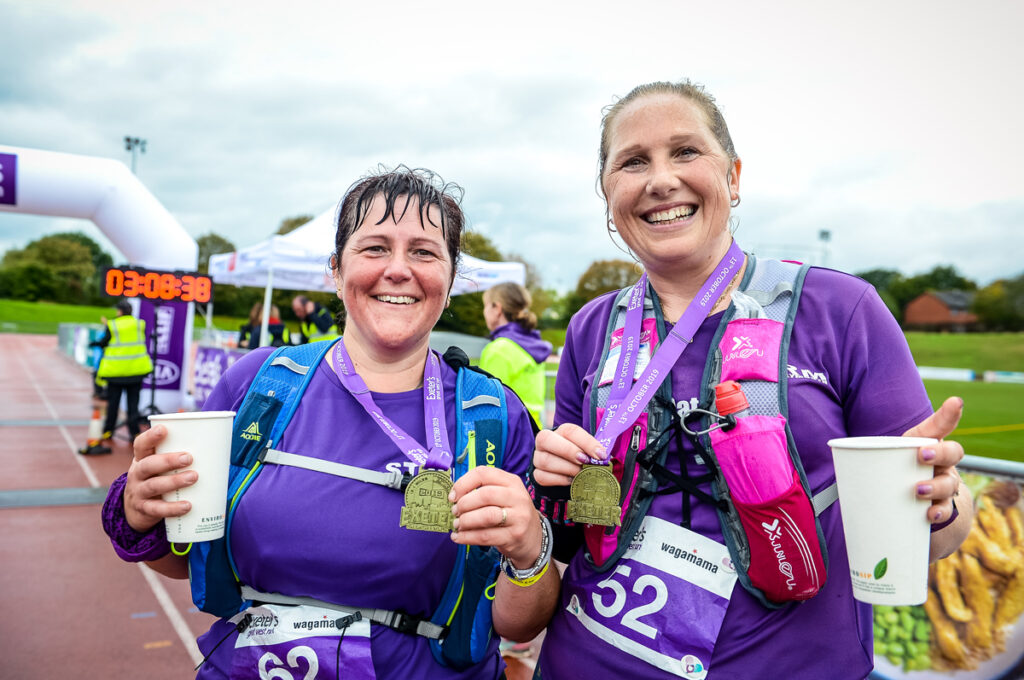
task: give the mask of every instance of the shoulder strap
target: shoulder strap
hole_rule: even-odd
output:
[[[445,627],[448,635],[442,640],[430,639],[431,654],[440,665],[465,669],[480,660],[485,653],[493,631],[490,610],[494,584],[498,575],[499,554],[496,549],[479,546],[466,546],[459,552],[440,602],[430,619],[434,624]],[[444,354],[445,362],[457,369],[456,390],[456,428],[458,441],[453,468],[454,479],[458,478],[477,465],[502,466],[508,433],[508,421],[505,389],[499,380],[469,366],[468,358],[460,349],[452,347]]]
[[[457,479],[475,466],[483,464],[498,467],[502,465],[508,426],[504,389],[499,381],[467,367],[458,369],[456,385],[456,427],[459,442],[454,465],[454,478]]]
[[[589,566],[597,572],[610,570],[626,550],[642,524],[658,489],[659,482],[651,469],[664,464],[668,452],[669,438],[675,413],[672,398],[672,381],[670,373],[658,386],[655,396],[644,409],[647,420],[646,441],[635,440],[622,462],[620,484],[621,500],[624,511],[620,528],[606,528],[591,524],[583,528]],[[591,433],[597,429],[598,409],[607,407],[611,384],[611,371],[615,370],[618,356],[613,350],[612,344],[617,331],[621,337],[625,323],[625,312],[632,286],[619,291],[614,300],[605,332],[601,356],[588,404]],[[650,328],[652,323],[659,343],[666,337],[666,327],[657,293],[649,283],[644,300],[643,321],[644,328]]]
[[[336,342],[311,343],[295,346],[283,346],[275,350],[264,363],[250,385],[248,394],[259,393],[272,397],[281,402],[282,407],[266,442],[268,448],[278,441],[289,423],[308,384],[315,372],[316,368]]]
[[[792,333],[805,278],[811,265],[768,259],[758,259],[750,253],[748,270],[731,307],[724,316],[712,342],[713,351],[709,355],[709,363],[706,367],[701,397],[702,403],[710,403],[722,369],[718,345],[729,321],[738,318],[769,318],[784,324],[778,359],[778,380],[774,383],[759,381],[743,384],[750,400],[752,412],[766,414],[779,413],[788,419],[788,356]],[[838,498],[834,483],[811,498],[815,512],[818,516]],[[787,425],[787,435],[789,447],[801,476],[805,477],[792,434]]]
[[[309,345],[280,347],[263,362],[253,379],[236,416],[232,434],[232,449],[226,515],[225,538],[193,545],[189,552],[189,568],[193,601],[199,609],[223,617],[229,617],[247,605],[239,593],[239,583],[228,540],[234,511],[238,501],[262,469],[260,454],[281,437],[319,362],[334,343],[322,342]]]

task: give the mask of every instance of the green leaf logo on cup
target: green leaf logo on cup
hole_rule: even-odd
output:
[[[881,579],[885,574],[887,570],[887,558],[884,558],[878,562],[874,568],[874,576],[875,580]]]

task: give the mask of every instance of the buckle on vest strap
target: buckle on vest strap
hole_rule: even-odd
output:
[[[392,612],[385,624],[389,627],[401,633],[413,635],[417,634],[417,629],[421,619],[417,617],[398,610]]]

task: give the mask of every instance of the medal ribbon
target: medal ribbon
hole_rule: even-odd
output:
[[[719,291],[728,287],[743,263],[743,253],[734,239],[731,246],[656,352],[652,352],[651,358],[640,377],[633,383],[636,361],[640,346],[643,305],[647,284],[646,271],[634,286],[627,307],[619,358],[606,409],[595,437],[606,450],[610,451],[613,443],[639,416],[692,339],[701,324],[720,297]],[[592,464],[608,464],[605,460],[591,459]]]
[[[334,370],[341,383],[375,421],[381,429],[411,461],[422,467],[446,470],[451,467],[453,459],[446,429],[440,359],[435,351],[429,350],[424,370],[423,389],[425,432],[434,440],[428,450],[387,417],[375,403],[365,382],[357,373],[344,345],[343,339],[339,339],[334,348]]]

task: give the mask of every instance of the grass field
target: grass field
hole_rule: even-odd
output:
[[[1024,462],[1024,384],[937,381],[927,379],[925,386],[936,409],[948,396],[959,396],[964,399],[964,413],[958,428],[951,437],[962,443],[967,454]]]
[[[969,454],[1013,460],[1024,461],[1024,385],[975,382],[971,383],[929,380],[924,383],[935,406],[950,395],[960,396],[966,401],[963,419],[954,436],[962,443]],[[984,370],[1024,371],[1024,334],[934,334],[911,332],[906,336],[917,365],[971,369],[980,375]],[[98,323],[101,316],[113,317],[113,307],[96,307],[0,300],[0,332],[55,334],[59,323]],[[214,315],[214,327],[223,330],[236,330],[246,319]],[[557,347],[564,344],[565,329],[543,329],[542,336]],[[554,398],[554,380],[549,382],[549,400]],[[200,316],[196,321],[196,327],[202,327],[205,323]]]
[[[979,375],[986,370],[1024,372],[1024,333],[966,333],[962,334],[907,332],[906,336],[917,366],[925,366],[972,369]]]
[[[0,303],[0,332],[13,332],[47,334],[56,334],[60,323],[99,324],[101,317],[113,318],[117,313],[112,306],[84,306],[37,302],[29,302],[3,299]],[[234,331],[247,322],[245,318],[222,316],[214,314],[213,323],[216,329]],[[205,319],[197,313],[194,325],[194,335],[198,335],[198,329],[205,326]],[[298,333],[298,324],[287,324],[292,333]]]

